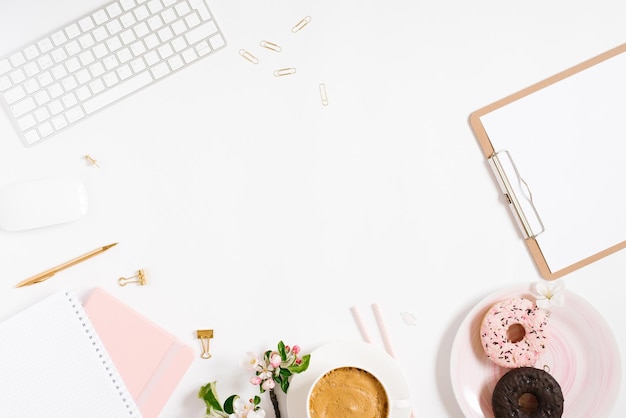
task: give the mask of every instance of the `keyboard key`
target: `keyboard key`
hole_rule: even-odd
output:
[[[61,83],[55,83],[48,88],[48,92],[51,98],[56,98],[62,95],[64,92],[60,84]]]
[[[58,31],[52,35],[51,38],[55,46],[59,46],[66,42],[67,38],[64,32],[62,31]]]
[[[26,76],[23,70],[22,69],[18,69],[14,71],[9,75],[14,84],[18,84],[25,80]]]
[[[31,94],[37,91],[40,87],[36,79],[32,78],[27,80],[23,83],[23,86],[27,94]]]
[[[163,9],[163,5],[160,0],[152,0],[147,3],[147,5],[149,9],[152,14],[155,14],[159,12]]]
[[[17,67],[25,63],[25,58],[22,52],[18,52],[14,54],[9,58],[9,59],[13,66]]]
[[[52,124],[57,131],[67,126],[68,122],[67,121],[63,115],[60,115],[55,117],[51,120]]]
[[[62,80],[61,84],[63,87],[65,91],[70,91],[77,87],[78,84],[73,76],[70,76]]]
[[[48,52],[54,48],[54,46],[49,38],[45,38],[40,41],[37,44],[39,48],[42,53]]]
[[[37,105],[41,106],[49,102],[50,101],[50,97],[47,91],[45,90],[41,90],[34,94],[33,97],[37,104]]]
[[[177,18],[177,16],[173,9],[170,8],[165,10],[160,14],[162,18],[165,23],[169,23],[173,21]]]
[[[136,6],[136,4],[134,0],[120,0],[120,4],[125,12],[131,9]]]
[[[99,26],[92,31],[92,35],[96,41],[96,42],[100,42],[106,39],[109,35],[107,31],[104,26]]]
[[[175,55],[168,60],[168,63],[170,67],[173,71],[175,71],[184,66],[184,62],[181,57],[180,55]]]
[[[131,69],[128,65],[124,65],[120,67],[116,70],[116,71],[120,79],[123,80],[133,75],[133,73]],[[145,65],[144,63],[144,67],[145,69]]]
[[[107,70],[111,70],[119,66],[119,62],[116,57],[115,55],[108,55],[103,61],[104,66]]]
[[[207,38],[213,34],[217,32],[217,28],[214,22],[210,21],[206,23],[191,30],[185,35],[186,39],[189,44],[194,44],[199,41]]]
[[[24,71],[27,77],[31,77],[35,75],[39,72],[39,68],[36,63],[31,61],[26,64],[23,68]]]
[[[134,14],[129,12],[119,17],[121,23],[124,28],[128,28],[132,26],[132,25],[136,23],[136,20]]]
[[[3,96],[5,100],[9,105],[16,102],[21,99],[25,97],[26,97],[26,92],[25,92],[23,87],[22,86],[18,86],[10,90],[3,94]]]
[[[138,73],[142,71],[147,67],[146,64],[142,58],[140,58],[133,60],[130,64],[132,69],[134,73]],[[123,74],[120,74],[121,78],[126,78],[121,75]]]
[[[26,97],[26,98],[10,107],[11,111],[16,118],[18,118],[30,111],[36,108],[35,100],[31,97]]]
[[[36,129],[39,131],[40,136],[44,138],[54,133],[54,130],[52,126],[49,122],[45,122]]]
[[[63,96],[61,100],[65,108],[69,108],[73,106],[78,103],[76,96],[72,93],[68,93],[67,95]]]
[[[35,118],[38,122],[42,122],[50,118],[50,114],[47,109],[42,107],[35,110],[33,114]]]
[[[92,17],[96,25],[100,25],[109,19],[108,18],[108,17],[105,11],[106,10],[98,10],[92,14]]]
[[[146,18],[151,14],[145,5],[143,5],[134,10],[135,18],[139,21],[140,21]]]
[[[54,100],[48,104],[48,108],[49,108],[52,115],[56,115],[60,113],[64,110],[64,106],[62,104],[60,100]]]
[[[74,23],[65,28],[65,32],[68,38],[71,39],[75,38],[81,34],[81,33],[80,29],[76,23]]]
[[[205,21],[211,19],[211,14],[207,7],[204,3],[203,0],[190,0],[191,7],[196,10],[199,14],[202,20]]]
[[[119,79],[115,72],[111,72],[103,76],[103,80],[106,86],[110,87],[118,83]]]
[[[69,122],[72,123],[84,117],[86,115],[83,111],[79,106],[75,106],[67,111],[66,116]]]
[[[78,24],[81,29],[83,32],[87,32],[95,27],[95,25],[91,17],[92,16],[87,16],[80,20],[79,20]]]
[[[32,114],[28,114],[17,120],[19,127],[24,131],[29,129],[36,125],[36,121],[33,115]]]
[[[13,86],[13,83],[9,80],[8,76],[1,76],[0,79],[0,92],[4,91]]]
[[[46,54],[37,59],[37,61],[41,69],[44,70],[50,67],[54,64],[54,62],[50,55]]]
[[[81,47],[76,40],[71,41],[65,45],[65,48],[69,56],[71,56],[75,55],[81,51]]]
[[[149,72],[138,73],[137,77],[130,78],[105,91],[101,94],[85,101],[83,106],[88,115],[90,114],[145,86],[153,81]]]
[[[189,6],[186,2],[181,2],[183,3],[178,3],[174,8],[179,16],[183,17],[184,16],[188,14],[191,10]]]
[[[113,3],[105,8],[110,17],[113,18],[121,14],[122,13],[122,9],[121,9],[119,4],[117,3]]]
[[[39,56],[39,51],[35,45],[31,45],[27,47],[26,47],[23,52],[27,60],[31,60]]]

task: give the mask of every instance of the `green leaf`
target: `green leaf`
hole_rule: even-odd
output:
[[[254,403],[255,407],[259,405],[261,401],[261,398],[258,396],[254,396],[253,401],[253,405]]]
[[[281,368],[279,372],[280,377],[283,378],[287,378],[292,375],[291,369],[290,371],[289,368]]]
[[[300,373],[305,371],[308,369],[310,362],[310,354],[306,354],[308,355],[303,356],[301,360],[302,360],[300,364],[295,364],[287,368],[293,373]]]
[[[231,395],[224,403],[224,411],[228,414],[232,414],[234,413],[234,409],[233,404],[235,400],[239,398],[239,396],[237,395]]]
[[[282,361],[284,361],[287,359],[287,355],[285,345],[282,340],[278,344],[278,351],[281,357]]]
[[[210,413],[210,410],[223,411],[219,399],[217,395],[216,387],[216,383],[217,382],[213,381],[202,387],[199,392],[198,397],[204,400],[206,404],[207,408],[207,413]]]
[[[287,393],[287,391],[289,387],[289,381],[288,379],[284,379],[280,384],[281,388],[284,393]]]

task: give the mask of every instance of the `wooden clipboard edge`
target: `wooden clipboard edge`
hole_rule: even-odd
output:
[[[589,68],[626,51],[626,43],[624,43],[543,80],[538,82],[475,111],[470,114],[469,122],[484,155],[487,160],[494,154],[495,150],[480,119],[483,116],[557,82]],[[626,240],[620,243],[554,272],[551,271],[535,238],[524,238],[527,247],[542,277],[547,280],[554,280],[572,272],[620,250],[626,248]]]

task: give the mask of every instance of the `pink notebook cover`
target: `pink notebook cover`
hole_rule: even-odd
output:
[[[175,337],[102,289],[98,287],[92,291],[83,304],[86,312],[117,369],[137,404],[144,418],[157,418],[172,393],[192,363],[194,356],[193,350]]]

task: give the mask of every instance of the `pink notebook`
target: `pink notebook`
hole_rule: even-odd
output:
[[[86,312],[114,364],[138,406],[144,418],[156,418],[193,361],[194,353],[190,347],[119,300],[100,288],[95,288],[83,303]]]

